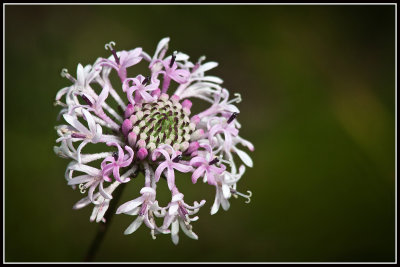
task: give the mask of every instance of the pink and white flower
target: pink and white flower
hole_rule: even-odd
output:
[[[192,222],[199,218],[195,215],[204,204],[206,200],[195,201],[192,206],[184,202],[184,194],[177,189],[175,178],[177,173],[189,173],[194,184],[201,178],[216,189],[215,199],[211,209],[211,214],[215,214],[221,205],[225,211],[230,207],[229,198],[241,196],[250,201],[251,191],[246,195],[237,191],[237,184],[245,171],[244,165],[236,166],[235,159],[239,158],[248,167],[253,167],[253,161],[248,153],[240,145],[253,152],[253,144],[239,136],[240,123],[236,120],[240,112],[236,105],[242,100],[240,94],[234,94],[234,98],[230,98],[228,90],[222,87],[222,79],[205,73],[217,66],[217,62],[205,62],[205,56],[192,63],[188,55],[181,52],[174,52],[168,55],[168,37],[160,41],[152,57],[139,47],[128,51],[116,51],[114,41],[105,46],[112,52],[108,58],[98,58],[93,65],[78,65],[76,79],[64,69],[61,74],[72,84],[61,89],[56,95],[55,104],[62,107],[59,117],[67,122],[55,127],[58,137],[56,141],[59,145],[54,147],[54,152],[61,157],[71,159],[64,174],[69,186],[85,195],[73,208],[79,209],[93,204],[93,210],[89,220],[99,222],[105,222],[106,212],[114,199],[112,195],[116,188],[122,184],[139,181],[138,173],[143,173],[145,182],[140,191],[140,196],[136,193],[132,199],[119,206],[116,213],[137,216],[125,230],[125,234],[133,234],[142,224],[148,227],[153,238],[158,234],[170,234],[174,244],[178,244],[180,228],[189,238],[198,239],[197,235],[193,232]],[[171,196],[171,200],[165,207],[158,205],[157,184],[163,183],[164,177]],[[138,73],[129,78],[127,70],[145,62],[150,75]],[[210,106],[201,112],[192,114],[193,98],[204,100]],[[106,148],[99,153],[82,153],[85,146],[96,146]],[[110,76],[114,70],[119,77],[120,82],[115,85]]]

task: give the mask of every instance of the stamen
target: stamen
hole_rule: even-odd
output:
[[[151,235],[153,240],[157,239],[156,238],[154,229],[151,229]]]
[[[230,123],[237,117],[238,113],[234,112],[230,117],[227,122],[229,124]]]
[[[57,100],[52,104],[55,106],[59,105],[60,106],[64,107],[68,107],[68,105],[64,103],[60,102],[62,101]]]
[[[188,213],[185,208],[184,208],[180,202],[177,204],[179,205],[179,209],[184,217],[188,217]]]
[[[118,153],[117,152],[113,152],[112,155],[115,160],[119,159],[118,158]]]
[[[93,104],[92,103],[83,93],[81,96],[84,101],[85,101],[91,108]]]
[[[86,188],[84,184],[80,183],[82,184],[79,184],[80,193],[83,194],[86,192]]]
[[[75,83],[76,81],[77,80],[68,73],[68,69],[64,68],[60,71],[62,72],[59,74],[63,77],[64,77],[68,78],[71,82]]]
[[[251,199],[250,199],[252,195],[252,192],[249,190],[247,191],[248,195],[246,195],[235,190],[231,188],[231,193],[245,198],[247,199],[245,203],[248,203],[246,204],[250,203]]]
[[[174,163],[178,163],[182,158],[182,157],[183,156],[179,155],[177,156],[172,160]]]
[[[75,132],[71,134],[71,137],[76,138],[84,138],[82,139],[86,138],[86,135],[78,133],[75,133]]]
[[[177,52],[178,51],[174,51],[171,59],[169,67],[172,68],[173,65],[175,61]]]
[[[216,158],[214,158],[211,162],[210,160],[209,165],[211,165],[216,164],[219,160],[217,156]]]
[[[149,76],[145,76],[147,77],[143,80],[142,85],[147,85],[148,81],[149,83],[150,77]]]
[[[220,156],[218,158],[221,163],[225,163],[231,166],[232,166],[232,162],[225,160],[224,160],[222,155],[218,155]]]
[[[140,208],[139,214],[140,216],[144,216],[145,213],[147,209],[147,203],[146,202],[148,201],[144,201],[144,203],[142,205],[141,210]]]
[[[200,66],[202,61],[204,61],[206,58],[204,55],[200,57],[198,61],[192,69],[191,73],[192,71],[192,73],[196,71]]]
[[[105,45],[105,49],[108,50],[110,50],[113,55],[115,60],[118,65],[120,64],[120,61],[117,55],[115,50],[114,50],[113,46],[115,46],[115,42],[113,41],[111,41],[111,42]]]
[[[241,94],[239,93],[234,93],[235,98],[234,98],[227,102],[227,104],[230,104],[234,102],[239,103],[242,101]]]

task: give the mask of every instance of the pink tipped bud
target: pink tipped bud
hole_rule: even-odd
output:
[[[159,88],[151,92],[151,96],[156,97],[154,98],[159,98],[161,94],[161,90]]]
[[[180,98],[178,95],[172,95],[170,99],[171,101],[175,102],[179,102]]]
[[[136,123],[138,119],[136,115],[132,115],[131,114],[130,119],[133,125],[134,124]]]
[[[190,143],[188,148],[186,152],[188,154],[194,153],[193,152],[198,150],[199,146],[199,143],[196,141]]]
[[[135,147],[133,146],[135,145],[137,140],[137,136],[136,133],[132,132],[131,131],[128,135],[128,143],[131,147]]]
[[[146,146],[146,142],[142,139],[141,139],[137,142],[137,146],[141,148],[145,148]]]
[[[138,150],[137,155],[140,160],[146,159],[145,158],[147,157],[148,153],[147,149],[143,147],[142,147]]]
[[[122,125],[122,131],[125,136],[127,136],[129,132],[132,128],[133,124],[132,126],[132,123],[130,119],[125,119]]]
[[[161,100],[166,101],[169,99],[169,95],[165,93],[162,93],[160,97]]]
[[[190,110],[192,106],[192,102],[190,100],[186,99],[182,102],[182,107],[185,108],[189,109]]]
[[[193,141],[195,141],[201,139],[204,134],[204,130],[203,129],[200,129],[196,130],[193,134],[192,132],[191,139]]]
[[[125,118],[128,118],[133,114],[134,110],[134,106],[130,103],[129,103],[126,108],[125,111]]]
[[[196,115],[191,118],[191,122],[193,122],[196,126],[200,121],[200,117],[197,115]]]

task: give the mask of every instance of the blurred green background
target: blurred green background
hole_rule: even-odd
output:
[[[170,36],[170,51],[178,50],[188,54],[194,62],[202,55],[206,55],[208,61],[218,61],[219,66],[208,73],[224,78],[224,86],[232,92],[241,92],[243,100],[238,106],[242,112],[238,118],[242,124],[241,135],[255,144],[254,168],[248,168],[237,188],[242,191],[253,190],[252,202],[246,205],[243,199],[232,199],[230,211],[220,210],[215,216],[209,214],[214,198],[214,188],[200,182],[193,185],[187,175],[176,180],[188,203],[205,198],[208,202],[199,212],[200,220],[192,224],[200,240],[189,239],[180,230],[180,243],[176,247],[167,234],[152,240],[147,228],[143,226],[132,235],[124,236],[123,232],[134,218],[124,215],[115,216],[96,258],[100,261],[236,261],[288,262],[319,261],[395,261],[395,6],[358,5],[332,6],[234,6],[230,5],[150,6],[20,6],[6,5],[5,11],[5,261],[81,261],[96,233],[97,225],[88,221],[92,209],[72,210],[72,206],[83,196],[69,187],[64,178],[64,171],[69,161],[54,155],[56,117],[61,108],[52,106],[57,90],[70,84],[67,79],[60,77],[61,68],[67,68],[75,77],[77,63],[91,64],[99,57],[109,57],[103,45],[112,40],[117,43],[117,50],[127,50],[140,46],[150,54],[154,53],[158,40]],[[126,201],[137,197],[143,182],[142,177],[125,188],[122,200]],[[166,201],[170,198],[165,189],[161,197]]]

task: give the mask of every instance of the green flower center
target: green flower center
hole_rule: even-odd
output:
[[[139,104],[135,106],[135,110],[133,114],[136,116],[136,121],[134,122],[132,131],[138,136],[136,144],[137,147],[144,147],[151,151],[163,144],[169,144],[176,150],[183,152],[188,148],[191,136],[191,135],[195,129],[195,124],[190,122],[189,115],[191,114],[186,110],[182,109],[182,105],[177,100],[169,100],[165,98],[160,98],[155,102]]]

